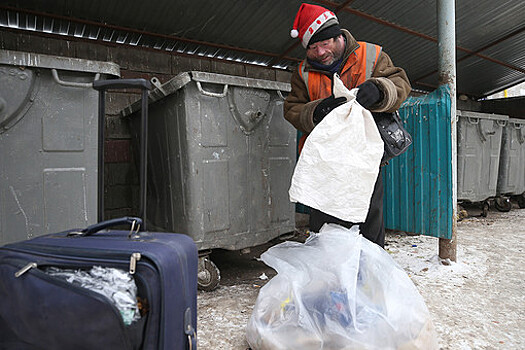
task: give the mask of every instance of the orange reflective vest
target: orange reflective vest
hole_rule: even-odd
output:
[[[382,47],[374,44],[363,42],[358,42],[359,45],[355,51],[351,53],[344,65],[339,77],[347,88],[354,88],[370,78],[374,69],[382,49]],[[331,89],[332,83],[330,76],[324,74],[316,71],[305,71],[305,67],[306,59],[299,64],[299,73],[307,88],[310,100],[312,101],[329,97],[332,93]],[[301,137],[299,144],[299,152],[301,151],[307,136],[306,134]]]

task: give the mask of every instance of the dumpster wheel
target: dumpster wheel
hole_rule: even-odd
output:
[[[198,289],[205,291],[211,291],[217,288],[219,284],[220,280],[220,272],[216,265],[210,260],[208,256],[204,256],[199,258],[198,272]]]
[[[522,194],[517,197],[517,202],[519,206],[519,208],[523,209],[524,207],[525,209],[525,193]]]
[[[468,211],[459,204],[457,206],[457,215],[458,221],[460,221],[466,218],[469,216]]]
[[[488,201],[484,201],[482,205],[482,211],[481,216],[483,217],[487,217],[490,207],[490,203]]]
[[[496,197],[494,201],[494,204],[497,210],[503,212],[508,212],[510,211],[512,207],[512,202],[511,204],[510,198],[506,197],[498,196],[500,197]]]

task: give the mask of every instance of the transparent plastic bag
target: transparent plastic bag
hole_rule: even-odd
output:
[[[311,236],[304,244],[290,241],[274,246],[261,255],[261,259],[279,273],[261,289],[247,327],[247,340],[253,350],[300,349],[304,350],[315,349],[397,349],[401,350],[418,349],[430,350],[438,348],[436,334],[425,302],[408,276],[383,249],[367,240],[359,234],[357,225],[349,229],[333,224],[326,224],[319,233]]]
[[[133,278],[127,271],[109,267],[93,266],[90,270],[70,269],[63,269],[54,267],[50,267],[45,270],[46,273],[52,276],[103,295],[107,297],[110,301],[119,311],[123,319],[124,324],[128,326],[141,318],[137,300],[137,287]]]

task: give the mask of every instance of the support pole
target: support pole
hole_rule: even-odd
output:
[[[99,95],[99,103],[98,126],[98,151],[97,158],[98,162],[97,171],[98,190],[97,199],[97,222],[101,222],[104,221],[104,195],[105,191],[104,184],[104,157],[105,135],[105,90],[100,90]]]
[[[452,232],[451,239],[439,238],[439,257],[443,259],[457,260],[457,152],[456,119],[456,50],[455,23],[455,0],[437,0],[438,43],[438,50],[439,60],[438,64],[439,82],[440,86],[445,84],[449,86],[451,102],[450,118],[451,128],[451,143],[452,189],[453,196],[452,201],[453,212],[452,219]]]

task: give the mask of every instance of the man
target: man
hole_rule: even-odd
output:
[[[395,112],[411,91],[410,83],[404,69],[394,66],[390,58],[380,46],[364,42],[357,42],[348,31],[340,28],[338,20],[334,13],[320,6],[308,4],[302,4],[296,16],[291,36],[299,38],[306,51],[306,58],[292,75],[291,82],[292,89],[284,104],[285,118],[296,128],[304,134],[299,143],[300,150],[307,136],[322,119],[332,110],[346,101],[344,97],[334,98],[332,94],[332,82],[333,76],[336,72],[348,89],[358,87],[357,100],[363,107],[373,112]],[[369,211],[365,222],[360,224],[360,230],[363,236],[383,247],[384,243],[383,202],[383,182],[380,170],[372,196]],[[310,217],[310,230],[318,232],[324,223],[337,223],[350,228],[354,223],[346,222],[315,209],[311,208]]]

